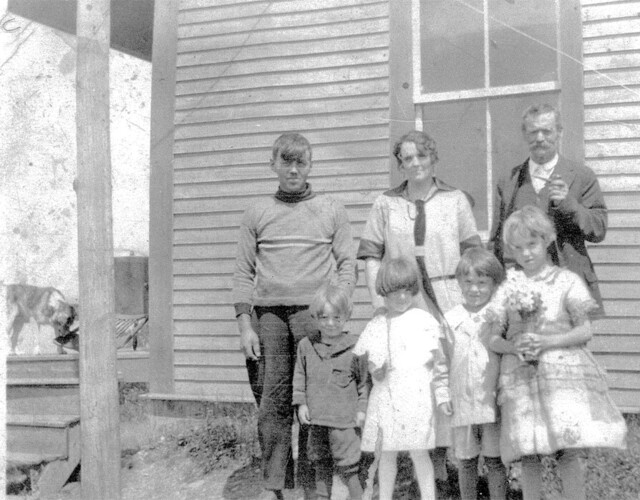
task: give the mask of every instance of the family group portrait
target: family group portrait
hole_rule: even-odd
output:
[[[6,88],[0,109],[9,126],[2,139],[4,231],[1,297],[5,327],[4,463],[3,495],[14,500],[208,499],[225,500],[637,500],[640,493],[640,0],[0,0],[0,78]]]

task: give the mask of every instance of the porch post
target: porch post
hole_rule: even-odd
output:
[[[77,167],[78,171],[76,188],[78,201],[79,307],[81,339],[80,346],[80,378],[82,457],[82,493],[84,499],[120,499],[120,464],[119,409],[116,364],[116,347],[114,311],[114,280],[110,143],[109,92],[110,0],[77,0],[77,66],[76,85]]]

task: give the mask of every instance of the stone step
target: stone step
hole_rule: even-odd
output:
[[[63,458],[68,457],[70,452],[69,448],[73,441],[79,442],[80,418],[76,415],[22,415],[8,414],[6,423],[7,441],[7,453],[36,454],[43,457],[52,456]]]
[[[7,413],[12,414],[29,414],[36,415],[51,414],[76,415],[80,413],[80,401],[79,378],[30,378],[12,379],[7,381]]]

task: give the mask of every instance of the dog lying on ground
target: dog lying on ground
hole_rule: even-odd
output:
[[[9,284],[7,288],[7,333],[10,338],[11,346],[11,353],[15,353],[20,334],[25,324],[29,323],[32,319],[36,321],[39,332],[42,325],[51,325],[54,329],[56,339],[62,338],[66,339],[69,335],[74,333],[73,327],[77,317],[77,311],[75,307],[67,302],[63,294],[58,290],[52,287],[40,287],[22,284]]]

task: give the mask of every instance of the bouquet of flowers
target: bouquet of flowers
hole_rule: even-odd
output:
[[[540,289],[521,272],[509,272],[504,286],[504,306],[508,310],[518,314],[523,326],[523,330],[522,335],[526,335],[526,333],[535,331],[538,320],[543,307]],[[525,349],[519,356],[524,361],[532,365],[537,365],[537,361],[536,357]],[[526,348],[526,337],[522,340]]]

